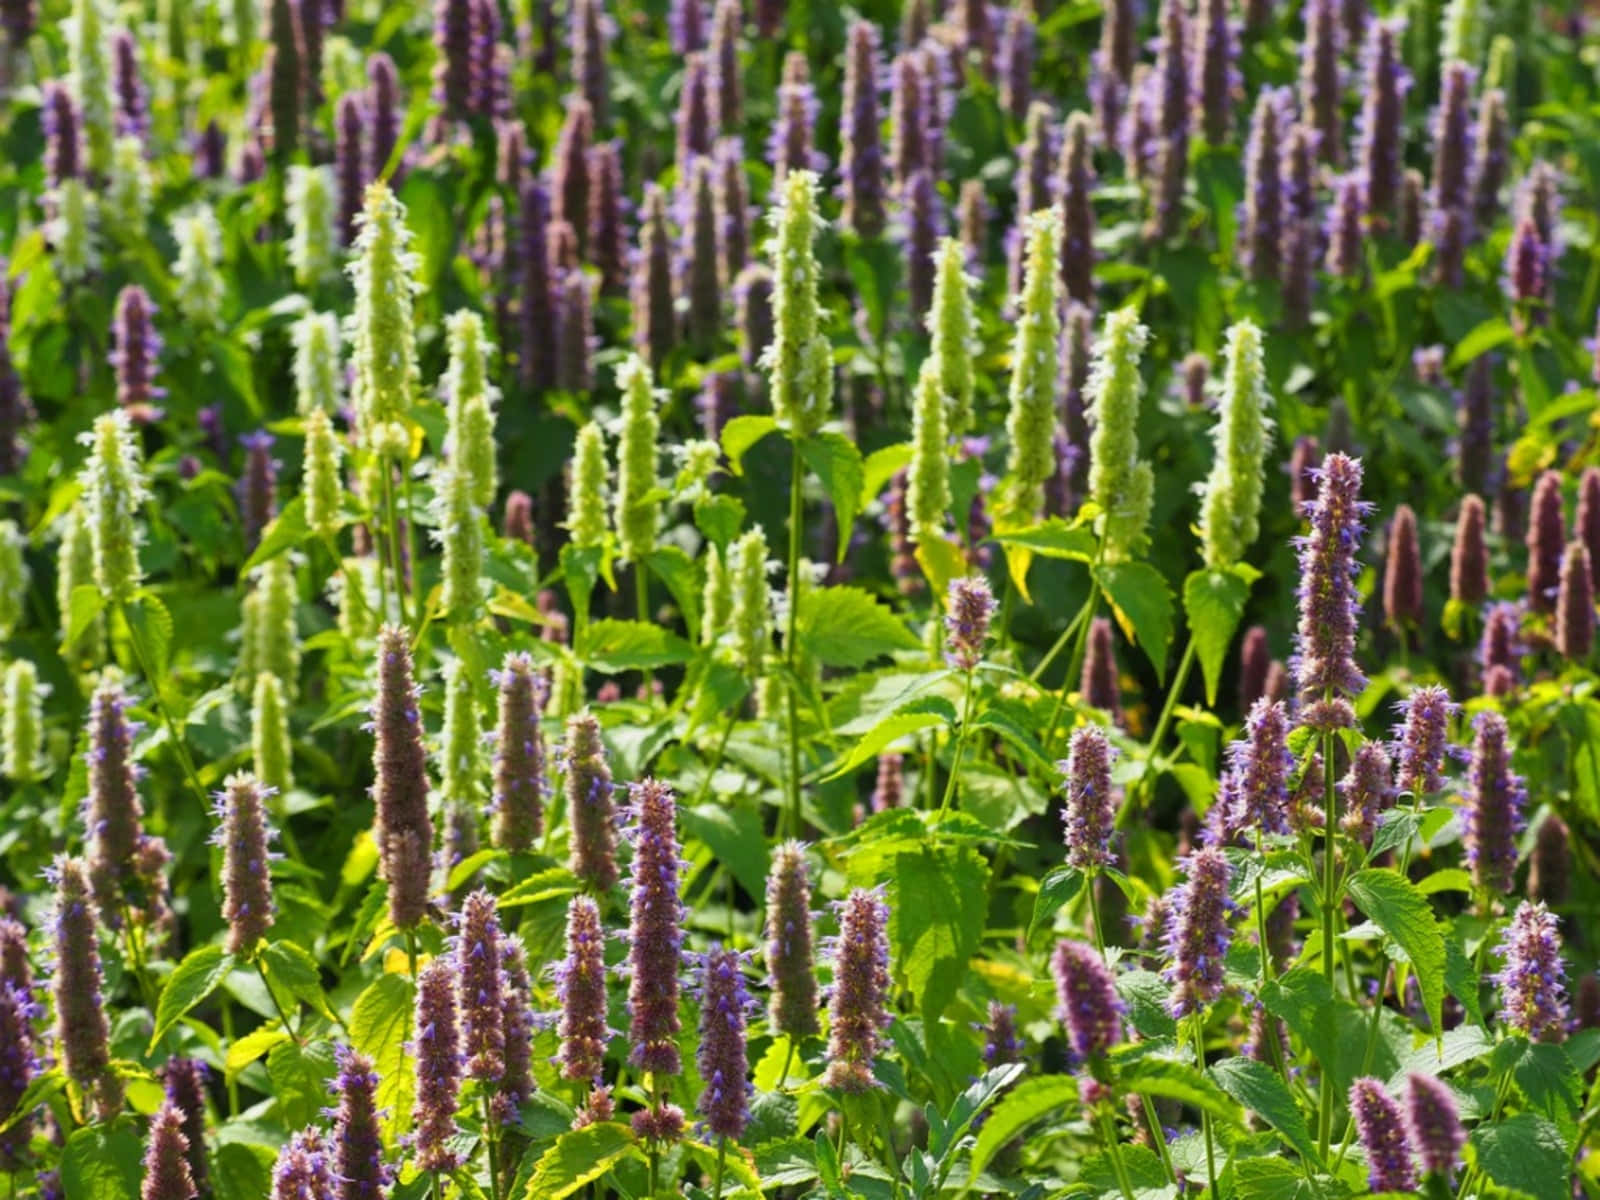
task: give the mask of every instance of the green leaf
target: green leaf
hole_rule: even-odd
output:
[[[768,851],[759,813],[749,808],[740,808],[718,803],[708,803],[680,811],[684,834],[704,844],[712,853],[716,862],[726,867],[749,895],[764,895],[769,865]]]
[[[1141,647],[1157,673],[1158,681],[1164,683],[1167,651],[1172,637],[1174,610],[1171,592],[1160,572],[1146,562],[1101,565],[1095,568],[1095,574],[1125,635]]]
[[[1215,704],[1218,685],[1226,656],[1243,613],[1250,587],[1240,576],[1231,571],[1219,569],[1193,571],[1185,581],[1183,594],[1185,611],[1204,679],[1208,704]]]
[[[410,978],[395,973],[378,976],[356,999],[349,1022],[351,1043],[354,1048],[371,1059],[378,1075],[377,1104],[389,1113],[385,1126],[385,1142],[390,1145],[408,1120],[414,1088],[413,1063],[404,1048],[410,1032],[413,990]]]
[[[63,1072],[58,1066],[37,1074],[31,1079],[11,1111],[0,1117],[0,1133],[4,1132],[20,1121],[30,1116],[39,1107],[64,1089],[67,1081]]]
[[[1027,934],[1030,942],[1038,929],[1048,925],[1059,910],[1077,896],[1084,884],[1084,875],[1076,868],[1061,866],[1053,869],[1041,880]]]
[[[911,442],[901,442],[880,449],[867,456],[863,469],[863,483],[860,503],[863,508],[878,498],[894,475],[909,465],[913,448]]]
[[[740,415],[729,420],[722,430],[721,445],[731,471],[734,475],[743,475],[742,461],[746,453],[758,442],[778,429],[777,421],[770,415]]]
[[[746,514],[745,505],[735,497],[720,494],[703,496],[694,503],[694,522],[708,540],[715,544],[721,553],[725,553],[728,545],[742,528]]]
[[[234,1077],[247,1066],[279,1045],[290,1040],[290,1035],[283,1029],[274,1024],[261,1026],[229,1044],[225,1060],[225,1075]]]
[[[273,1084],[274,1095],[286,1127],[297,1129],[309,1124],[327,1103],[330,1083],[337,1071],[333,1051],[326,1043],[314,1042],[303,1045],[291,1040],[275,1047],[267,1057],[267,1072]]]
[[[68,626],[63,649],[76,645],[101,615],[105,607],[105,594],[94,584],[81,584],[74,587],[71,594]]]
[[[219,1147],[213,1160],[213,1185],[218,1200],[258,1200],[271,1194],[272,1186],[272,1167],[276,1158],[271,1148],[259,1145],[237,1142],[228,1142]]]
[[[1059,1121],[1063,1111],[1076,1111],[1079,1106],[1078,1082],[1073,1076],[1046,1076],[1022,1080],[990,1111],[978,1136],[972,1152],[970,1177],[976,1178],[992,1160],[995,1154],[1035,1122],[1048,1117]]]
[[[63,1194],[73,1200],[139,1200],[142,1171],[142,1144],[138,1137],[123,1127],[96,1125],[77,1129],[69,1138],[62,1155],[60,1168]]]
[[[1209,1069],[1209,1074],[1233,1099],[1268,1122],[1301,1157],[1321,1164],[1306,1121],[1289,1090],[1277,1073],[1264,1063],[1243,1056],[1220,1060]]]
[[[917,649],[920,643],[893,611],[862,588],[838,586],[811,589],[803,593],[797,623],[797,633],[805,650],[825,666],[862,667],[872,660],[900,649]]]
[[[1559,1129],[1575,1132],[1577,1119],[1582,1107],[1582,1078],[1564,1046],[1551,1043],[1524,1043],[1513,1067],[1513,1077],[1531,1107],[1554,1122]]]
[[[1171,988],[1159,975],[1151,971],[1140,970],[1121,973],[1115,978],[1118,991],[1126,1005],[1129,1023],[1145,1038],[1171,1037],[1175,1034],[1177,1025],[1169,1010]]]
[[[296,943],[280,940],[269,943],[262,949],[260,964],[270,986],[287,996],[304,1003],[331,1020],[332,1016],[322,987],[320,970],[314,958]]]
[[[208,997],[235,967],[235,959],[217,944],[198,947],[186,955],[168,978],[157,1004],[155,1025],[146,1054],[153,1054],[160,1041],[179,1019]]]
[[[1431,1028],[1436,1031],[1441,1029],[1440,1015],[1444,995],[1447,958],[1444,939],[1427,898],[1408,880],[1392,869],[1365,869],[1352,876],[1346,886],[1350,896],[1366,916],[1393,939],[1411,962]]]
[[[587,614],[594,588],[601,574],[605,552],[603,548],[598,546],[579,547],[569,543],[562,547],[559,556],[561,570],[575,612]]]
[[[572,895],[581,889],[581,884],[575,875],[565,867],[553,867],[523,878],[499,895],[497,906],[501,908],[537,903],[560,896]]]
[[[263,531],[259,542],[241,570],[241,575],[247,574],[258,566],[285,551],[299,545],[306,540],[310,533],[304,514],[304,497],[297,495],[286,503],[279,513]]]
[[[1124,1065],[1118,1074],[1119,1082],[1131,1093],[1156,1097],[1166,1097],[1208,1112],[1214,1116],[1234,1123],[1238,1123],[1238,1115],[1230,1098],[1211,1078],[1189,1063],[1150,1055]]]
[[[1521,1113],[1493,1124],[1481,1124],[1471,1133],[1470,1142],[1476,1163],[1494,1183],[1515,1193],[1537,1200],[1569,1200],[1571,1193],[1570,1150],[1556,1125],[1544,1117],[1531,1113]]]
[[[950,541],[941,537],[927,539],[917,543],[914,555],[926,578],[934,595],[940,597],[946,596],[951,581],[968,573],[968,565],[960,548]]]
[[[1005,545],[1022,547],[1040,557],[1093,562],[1098,552],[1098,541],[1088,526],[1070,525],[1061,518],[1049,518],[1042,523],[1024,528],[1003,530],[994,535],[993,540]]]
[[[146,590],[138,593],[123,609],[124,617],[146,657],[146,665],[153,674],[150,685],[159,692],[168,670],[174,634],[173,620],[165,605],[152,593]]]
[[[590,624],[584,629],[577,650],[577,657],[593,670],[605,674],[660,667],[686,662],[693,657],[694,647],[684,639],[657,625],[636,621],[604,619]]]
[[[561,1135],[542,1155],[528,1180],[523,1200],[560,1200],[602,1176],[625,1157],[640,1154],[631,1132],[626,1126],[616,1123],[596,1123]]]
[[[957,719],[954,706],[944,698],[930,696],[914,702],[890,714],[865,733],[846,756],[824,776],[824,781],[846,774],[867,761],[901,738],[931,727],[951,728]]]
[[[838,532],[838,561],[842,562],[850,546],[853,523],[860,506],[865,476],[863,459],[855,443],[841,433],[823,432],[806,439],[800,443],[801,454],[807,464],[818,477],[834,508]]]
[[[1469,364],[1482,355],[1513,340],[1515,333],[1506,318],[1497,316],[1484,321],[1471,330],[1457,342],[1449,358],[1449,370],[1455,371]]]
[[[927,845],[895,856],[890,925],[890,935],[894,966],[904,976],[926,1023],[938,1019],[956,994],[967,963],[981,942],[987,910],[989,869],[986,861],[973,846]]]
[[[683,617],[691,637],[698,637],[700,613],[701,584],[695,564],[681,547],[674,545],[659,546],[645,557],[645,564],[666,585]]]

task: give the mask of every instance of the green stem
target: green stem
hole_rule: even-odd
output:
[[[274,1009],[285,1031],[293,1039],[298,1040],[298,1036],[291,1021],[279,1001],[262,965],[258,952],[254,957],[254,966],[268,994]]]
[[[789,1073],[796,1051],[796,1038],[792,1035],[787,1035],[788,1044],[783,1065],[778,1082],[778,1090],[783,1092]]]
[[[789,675],[787,691],[787,756],[788,820],[790,836],[798,837],[802,827],[798,707],[795,691],[795,670],[797,655],[798,581],[802,533],[803,499],[802,453],[799,438],[791,431],[792,450],[787,575],[788,600],[784,652]]]
[[[1097,952],[1104,961],[1106,954],[1096,889],[1096,885],[1099,873],[1097,869],[1091,868],[1087,873],[1085,881],[1085,890],[1090,911],[1093,939]]]
[[[1080,626],[1087,618],[1091,605],[1087,601],[1075,617],[1069,622],[1050,649],[1030,673],[1030,680],[1037,683],[1059,654],[1067,645]],[[1093,597],[1094,586],[1091,581],[1091,601]]]
[[[1272,978],[1272,962],[1269,948],[1263,884],[1259,871],[1255,880],[1255,900],[1260,966],[1261,991],[1263,995]],[[1268,1015],[1266,1033],[1269,1058],[1272,1065],[1287,1082],[1286,1066],[1283,1062],[1277,1032],[1276,1018]]]
[[[637,617],[641,625],[649,625],[653,623],[650,610],[648,570],[641,561],[634,564],[634,577]],[[653,671],[647,667],[643,672],[648,696],[653,689]]]
[[[726,1156],[726,1135],[718,1136],[717,1149],[717,1155],[712,1192],[713,1200],[721,1200]]]
[[[405,512],[407,559],[411,566],[411,587],[410,592],[412,611],[421,616],[422,602],[420,593],[421,575],[418,563],[415,511],[412,499],[412,486],[411,471],[402,464],[402,484]],[[403,576],[397,576],[397,586],[403,586]]]
[[[1124,1200],[1134,1200],[1134,1191],[1121,1154],[1121,1150],[1112,1121],[1105,1112],[1101,1111],[1096,1118],[1101,1137],[1105,1144],[1107,1153]]]
[[[490,1168],[490,1200],[500,1200],[500,1174],[498,1124],[491,1111],[491,1099],[487,1091],[482,1098],[482,1115],[484,1138],[487,1145]]]
[[[713,755],[707,767],[705,778],[696,796],[695,807],[709,798],[713,777],[723,761],[726,749],[737,720],[737,712],[730,712]]]
[[[1073,622],[1076,627],[1076,637],[1066,673],[1058,690],[1055,703],[1042,740],[1047,756],[1051,753],[1057,725],[1064,709],[1067,695],[1080,676],[1087,643],[1087,638],[1099,597],[1099,587],[1097,582],[1091,581],[1091,591],[1085,605]]]
[[[386,550],[397,599],[399,619],[402,626],[407,626],[407,594],[404,581],[400,551],[399,526],[390,463],[385,459],[380,462],[380,468],[386,519]],[[384,598],[385,607],[384,620],[388,619],[386,594]]]
[[[966,674],[964,699],[961,720],[947,782],[938,811],[938,816],[942,817],[948,809],[954,794],[967,735],[971,711],[973,694],[974,670],[968,670]]]
[[[408,960],[408,972],[414,988],[418,980],[417,947],[415,934],[413,930],[408,929],[404,931]]]
[[[203,802],[209,802],[209,797],[203,785],[198,778],[198,774],[174,719],[165,701],[159,681],[151,670],[140,633],[134,624],[128,620],[125,607],[118,604],[123,623],[128,632],[130,645],[141,673],[151,690],[156,706],[172,742],[174,751],[188,782]]]
[[[220,1014],[224,1043],[230,1046],[234,1043],[234,1026],[232,1004],[225,991],[221,993],[220,1006]],[[225,1089],[230,1119],[237,1116],[239,1112],[238,1084],[235,1075],[231,1072],[225,1072]]]
[[[1142,771],[1135,785],[1129,788],[1117,821],[1117,828],[1122,828],[1126,819],[1136,810],[1139,801],[1153,790],[1151,768],[1158,754],[1197,655],[1196,643],[1191,636],[1174,676],[1156,725],[1147,746]]]
[[[1208,1193],[1212,1200],[1216,1200],[1219,1195],[1217,1188],[1213,1123],[1209,1112],[1202,1111],[1202,1127],[1205,1141],[1208,1185]],[[1203,1022],[1202,1015],[1197,1012],[1194,1016],[1194,1046],[1197,1062],[1197,1068],[1203,1075],[1206,1061],[1204,1045]]]
[[[1336,888],[1335,847],[1337,823],[1337,798],[1334,775],[1335,734],[1328,729],[1322,736],[1324,783],[1324,855],[1321,903],[1322,967],[1323,978],[1331,993],[1334,988],[1336,936]],[[1334,1082],[1330,1064],[1319,1064],[1321,1071],[1319,1106],[1319,1157],[1326,1160],[1332,1136],[1334,1100]]]

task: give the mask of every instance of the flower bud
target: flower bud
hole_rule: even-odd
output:
[[[362,437],[379,454],[389,459],[405,452],[410,440],[403,423],[414,398],[418,377],[413,320],[414,299],[418,286],[404,207],[381,180],[368,186],[353,259],[348,268],[355,287],[355,307],[345,327],[352,344],[354,379],[351,398],[359,417]]]
[[[135,513],[150,497],[138,446],[128,414],[119,409],[96,418],[92,430],[79,438],[92,449],[77,478],[84,492],[94,557],[94,582],[108,601],[119,605],[128,602],[142,585],[143,575],[136,550],[142,538],[134,522]]]
[[[292,754],[288,714],[281,682],[277,676],[266,670],[256,675],[252,699],[252,746],[254,773],[263,786],[274,792],[282,793],[292,787]]]
[[[288,260],[295,273],[296,282],[303,288],[312,288],[334,273],[338,251],[337,208],[335,184],[330,167],[310,167],[296,164],[290,167],[286,192],[290,229]]]
[[[220,227],[210,207],[198,206],[177,215],[172,224],[173,238],[179,249],[173,268],[176,308],[187,320],[198,326],[216,328],[222,325],[222,309],[226,287],[222,270],[222,244]]]
[[[768,249],[774,265],[773,340],[761,359],[768,373],[773,414],[797,437],[809,436],[819,429],[830,408],[832,396],[831,351],[819,327],[818,279],[820,270],[812,248],[821,220],[817,212],[817,176],[809,171],[796,171],[782,184],[781,199],[770,218],[776,234]]]
[[[1150,334],[1131,307],[1109,313],[1097,342],[1086,388],[1093,425],[1090,447],[1091,459],[1088,483],[1091,495],[1102,510],[1101,525],[1105,558],[1118,562],[1138,553],[1146,541],[1146,529],[1153,499],[1153,475],[1150,465],[1138,458],[1138,416],[1144,389],[1139,363]]]
[[[606,507],[606,482],[609,474],[603,430],[592,420],[578,431],[570,472],[567,528],[575,547],[596,547],[604,544],[610,530]]]
[[[1028,218],[1026,267],[1013,348],[1007,431],[1010,447],[1007,467],[1013,481],[1008,507],[1024,524],[1035,519],[1043,505],[1043,486],[1055,470],[1052,436],[1055,424],[1055,357],[1059,336],[1061,225],[1058,213],[1045,209]]]

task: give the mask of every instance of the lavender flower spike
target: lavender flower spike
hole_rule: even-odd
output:
[[[500,670],[492,675],[499,691],[498,724],[495,737],[494,808],[494,845],[510,851],[527,851],[543,831],[544,774],[545,748],[539,721],[548,691],[544,680],[525,651],[508,653]]]
[[[334,1172],[339,1181],[337,1200],[379,1200],[392,1175],[383,1158],[377,1102],[378,1076],[370,1060],[352,1049],[341,1046],[337,1051],[338,1073],[332,1085],[340,1100],[334,1114],[333,1142],[335,1149]]]
[[[183,1117],[182,1132],[187,1140],[187,1165],[197,1190],[204,1194],[209,1192],[205,1141],[206,1117],[206,1102],[204,1086],[207,1070],[205,1064],[195,1059],[174,1057],[168,1060],[161,1072],[165,1090],[165,1102],[179,1110]]]
[[[449,955],[432,959],[418,975],[414,1040],[411,1050],[416,1062],[417,1088],[413,1111],[417,1168],[426,1171],[451,1171],[459,1164],[459,1156],[453,1145],[458,1131],[455,1118],[459,1100],[462,1060],[456,996],[457,966]]]
[[[1162,977],[1175,988],[1168,1008],[1175,1018],[1198,1012],[1221,995],[1224,981],[1224,961],[1232,936],[1228,921],[1234,907],[1229,897],[1231,866],[1219,848],[1208,848],[1192,852],[1183,863],[1188,879],[1176,889],[1166,935],[1166,952],[1172,963]]]
[[[885,163],[880,139],[879,82],[880,68],[877,29],[870,21],[858,20],[850,26],[843,100],[844,126],[840,165],[844,203],[842,223],[863,237],[874,237],[883,229],[885,218]]]
[[[40,1066],[32,1022],[38,1010],[31,988],[17,980],[0,973],[0,1113],[13,1123],[0,1137],[0,1170],[10,1173],[18,1172],[26,1165],[34,1124],[31,1114],[18,1114],[17,1109]]]
[[[1475,887],[1486,892],[1506,894],[1512,889],[1517,858],[1517,837],[1525,826],[1524,808],[1527,796],[1521,777],[1511,771],[1511,752],[1507,722],[1498,712],[1486,711],[1479,714],[1474,723],[1475,735],[1470,766],[1464,841]]]
[[[816,980],[813,971],[813,937],[810,882],[803,847],[797,842],[785,842],[775,850],[766,893],[766,958],[770,990],[769,1022],[775,1031],[796,1038],[813,1035],[819,1030]]]
[[[1556,918],[1543,903],[1521,902],[1496,952],[1503,962],[1500,972],[1492,978],[1500,989],[1500,1019],[1506,1027],[1533,1040],[1558,1040],[1564,1030],[1567,1014],[1565,971]]]
[[[1315,728],[1329,729],[1353,725],[1355,716],[1348,699],[1363,689],[1367,680],[1353,660],[1359,603],[1354,587],[1358,564],[1354,554],[1362,533],[1362,519],[1371,507],[1359,499],[1362,477],[1361,462],[1339,453],[1331,453],[1317,472],[1318,497],[1305,505],[1312,532],[1300,541],[1299,622],[1293,668],[1303,706],[1302,723]]]
[[[556,1058],[562,1079],[578,1081],[599,1081],[606,1047],[612,1033],[607,1023],[605,935],[598,906],[589,896],[576,896],[569,905],[566,932],[566,958],[556,966],[555,975],[561,1006],[558,1024],[559,1050]]]
[[[617,879],[615,836],[612,797],[613,786],[598,723],[590,712],[585,711],[568,718],[563,760],[568,816],[571,826],[570,869],[593,891],[601,893],[609,890]]]
[[[215,814],[220,824],[212,840],[223,849],[223,875],[224,897],[222,913],[229,924],[227,950],[243,958],[252,954],[273,923],[272,895],[268,867],[268,830],[264,800],[272,793],[249,774],[229,775],[217,797]]]
[[[1051,960],[1051,970],[1055,981],[1059,1005],[1057,1015],[1066,1028],[1073,1061],[1077,1064],[1092,1064],[1101,1059],[1122,1040],[1122,1017],[1125,1007],[1117,992],[1112,974],[1095,948],[1079,942],[1063,940],[1058,943]]]
[[[947,642],[946,659],[952,669],[967,672],[975,670],[981,661],[996,603],[986,579],[980,576],[970,576],[954,580],[950,585],[945,620]]]
[[[322,1134],[316,1128],[306,1128],[294,1134],[280,1151],[273,1169],[272,1200],[322,1200],[335,1194],[336,1184],[330,1151]]]
[[[142,1200],[194,1200],[198,1192],[187,1161],[188,1140],[183,1131],[184,1113],[168,1101],[162,1105],[153,1117],[143,1162],[144,1176],[140,1194]]]
[[[1405,98],[1412,80],[1401,59],[1400,46],[1405,22],[1391,17],[1369,24],[1364,64],[1364,104],[1361,115],[1359,161],[1364,187],[1364,209],[1375,222],[1387,222],[1395,212],[1401,188]]]
[[[94,902],[91,897],[88,875],[82,860],[60,856],[49,871],[57,893],[54,920],[55,973],[52,983],[57,1039],[63,1069],[101,1121],[109,1121],[122,1110],[123,1086],[110,1064],[109,1029],[103,1005],[102,978]]]
[[[829,1009],[830,1031],[827,1053],[828,1065],[822,1077],[823,1086],[847,1093],[862,1093],[876,1086],[871,1067],[882,1042],[882,1031],[891,1019],[886,1008],[889,984],[887,927],[888,907],[874,891],[855,889],[836,906],[840,914],[840,931],[834,947],[834,979]]]
[[[1111,778],[1111,766],[1116,752],[1099,726],[1087,725],[1075,729],[1070,740],[1068,758],[1056,765],[1066,779],[1066,799],[1063,811],[1068,866],[1089,871],[1113,865],[1114,857],[1112,845],[1116,808]]]
[[[676,800],[670,787],[651,778],[631,785],[630,832],[634,847],[630,893],[629,967],[631,972],[629,997],[631,1065],[654,1075],[676,1075],[682,1068],[676,1037],[680,1028],[678,1013],[679,973],[681,968],[684,912],[678,893],[681,855],[676,832]]]
[[[1374,1192],[1414,1191],[1416,1182],[1409,1141],[1401,1109],[1385,1090],[1381,1081],[1370,1077],[1356,1079],[1351,1087],[1349,1100],[1351,1112],[1361,1142],[1367,1154],[1369,1185]]]
[[[388,885],[390,918],[398,929],[411,929],[425,916],[428,892],[428,859],[433,845],[433,827],[428,808],[428,783],[421,722],[407,634],[400,626],[385,626],[378,635],[378,690],[373,710],[376,828],[381,874]]]
[[[709,1131],[719,1138],[740,1139],[749,1125],[751,1088],[747,1079],[749,1069],[746,1038],[746,1021],[751,1003],[742,971],[743,954],[718,947],[707,952],[702,959],[699,991],[701,1004],[700,1041],[697,1056],[698,1071],[706,1086],[698,1104]]]
[[[1562,562],[1556,609],[1555,637],[1557,649],[1570,663],[1587,662],[1594,644],[1596,623],[1594,593],[1589,552],[1582,541],[1574,540],[1568,546]]]
[[[1527,597],[1529,605],[1536,611],[1548,613],[1554,610],[1559,585],[1562,555],[1566,538],[1564,521],[1561,473],[1548,469],[1541,474],[1534,488],[1532,503],[1532,514],[1525,539],[1528,552]]]
[[[1450,1087],[1434,1076],[1411,1072],[1407,1080],[1407,1103],[1406,1124],[1410,1140],[1420,1155],[1426,1172],[1447,1179],[1458,1163],[1466,1138],[1453,1093]]]
[[[462,904],[454,952],[457,963],[463,1052],[468,1056],[466,1067],[468,1078],[498,1082],[504,1071],[504,1048],[501,948],[504,938],[497,915],[495,896],[480,889],[469,895]]]
[[[1394,751],[1398,760],[1396,785],[1398,790],[1420,797],[1431,796],[1443,787],[1442,773],[1447,746],[1448,722],[1456,707],[1450,699],[1448,691],[1440,685],[1427,685],[1416,690],[1398,706],[1403,715],[1402,723],[1394,728],[1398,741]]]

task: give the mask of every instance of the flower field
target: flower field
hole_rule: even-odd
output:
[[[1581,12],[1524,0],[861,0],[396,0],[0,0],[0,1172],[5,1200],[549,1200],[565,1197],[1327,1200],[1380,1193],[1460,1200],[1600,1198],[1600,203],[1600,28]]]

